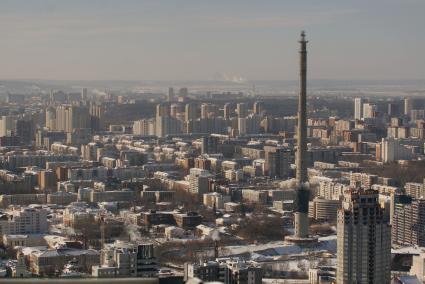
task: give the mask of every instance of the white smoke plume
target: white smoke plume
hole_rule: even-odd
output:
[[[233,74],[233,75],[225,73],[217,73],[214,75],[214,79],[220,81],[224,81],[229,82],[236,83],[240,84],[245,83],[248,81],[247,79],[239,75]]]
[[[142,237],[139,231],[137,226],[132,224],[127,224],[125,228],[128,235],[129,235],[130,241],[137,241],[141,239]]]
[[[294,189],[294,190],[300,187],[300,186],[296,179],[294,178],[288,180],[280,182],[279,185],[281,189],[287,190]],[[306,182],[302,184],[302,187],[305,189],[309,189],[313,188],[318,185],[318,182],[314,182]]]
[[[212,240],[214,241],[218,241],[220,240],[220,236],[218,230],[214,230],[211,236]]]
[[[104,91],[102,91],[97,89],[93,89],[91,92],[96,96],[105,96],[108,94]]]
[[[295,178],[290,179],[285,181],[280,182],[279,185],[281,189],[296,189],[297,185],[297,182]]]

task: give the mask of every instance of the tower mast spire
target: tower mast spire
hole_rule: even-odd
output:
[[[305,154],[307,146],[306,135],[307,137],[307,116],[306,112],[307,72],[307,42],[305,38],[305,33],[303,30],[301,33],[300,46],[299,55],[300,53],[299,78],[299,85],[298,108],[298,118],[297,141],[297,149],[296,172],[296,179],[299,184],[307,182],[307,170],[305,164]]]
[[[304,30],[301,33],[299,54],[300,58],[299,77],[298,117],[297,138],[296,176],[297,186],[294,215],[295,231],[294,238],[308,238],[308,228],[309,230],[308,213],[309,191],[305,183],[308,181],[307,174],[306,160],[307,142],[307,112],[306,108],[307,86],[307,43]]]

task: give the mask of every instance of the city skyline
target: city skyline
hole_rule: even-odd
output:
[[[425,46],[425,40],[421,28],[425,23],[421,13],[425,5],[422,1],[392,1],[361,1],[342,3],[336,1],[293,3],[289,1],[270,1],[266,4],[260,4],[252,1],[221,3],[186,1],[182,4],[172,1],[123,1],[92,1],[88,3],[80,1],[69,3],[53,1],[34,1],[28,2],[2,1],[0,15],[0,35],[3,40],[0,56],[4,67],[0,71],[0,79],[89,80],[216,80],[235,82],[243,82],[255,80],[293,80],[297,78],[296,68],[297,62],[293,55],[297,48],[292,39],[297,36],[300,30],[305,29],[314,44],[309,75],[310,79],[375,79],[420,79],[425,77],[425,60],[420,55]]]
[[[130,282],[186,284],[212,283],[237,284],[288,283],[331,284],[425,283],[425,62],[421,52],[425,46],[423,10],[425,3],[417,0],[335,1],[268,1],[122,0],[65,1],[37,0],[24,2],[0,0],[0,271],[0,279],[7,284],[11,278],[37,278],[39,283],[61,282]]]

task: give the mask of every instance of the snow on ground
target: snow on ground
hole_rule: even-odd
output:
[[[392,248],[392,254],[416,254],[418,255],[422,253],[425,253],[425,249],[424,247],[412,246],[404,246],[406,247],[401,246],[398,248]]]
[[[306,279],[278,279],[268,278],[264,278],[262,279],[263,283],[276,284],[310,284],[310,280]]]
[[[258,258],[265,257],[277,256],[282,255],[305,254],[311,252],[326,251],[330,253],[336,253],[336,248],[337,238],[335,234],[331,236],[323,237],[319,238],[319,242],[316,246],[307,248],[303,248],[297,245],[293,244],[288,244],[283,241],[279,241],[271,242],[264,244],[258,244],[238,246],[227,246],[225,247],[227,255],[236,255],[246,253],[252,253],[254,257]]]

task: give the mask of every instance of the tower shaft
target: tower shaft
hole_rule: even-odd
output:
[[[309,225],[308,218],[308,213],[309,191],[305,184],[307,181],[306,154],[307,148],[307,116],[306,103],[307,81],[307,42],[305,39],[305,34],[303,31],[301,35],[299,56],[300,55],[300,74],[298,105],[298,117],[297,140],[296,178],[297,182],[297,187],[294,213],[295,233],[295,238],[307,238]]]
[[[307,88],[307,53],[306,46],[307,42],[305,39],[304,33],[302,33],[300,43],[300,52],[299,50],[300,58],[300,75],[299,83],[298,110],[298,118],[297,141],[297,150],[296,173],[296,178],[298,183],[303,183],[307,181],[307,170],[305,165],[306,161],[305,160],[306,157],[307,143],[306,139],[307,133],[306,92]]]

